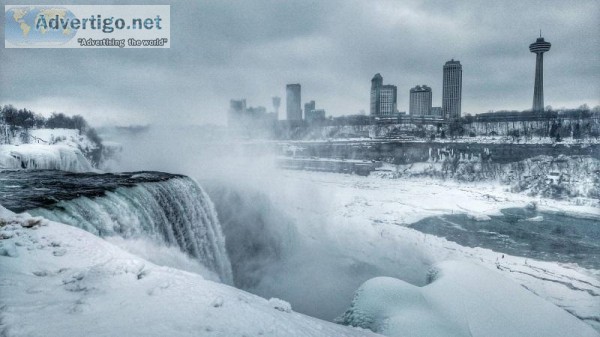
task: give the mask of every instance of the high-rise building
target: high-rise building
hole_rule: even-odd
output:
[[[253,119],[262,118],[262,117],[267,115],[267,110],[266,108],[262,106],[257,106],[259,107],[247,107],[246,110],[246,116]]]
[[[279,110],[281,102],[281,98],[276,96],[277,97],[272,97],[272,102],[276,119],[280,118],[279,117]]]
[[[393,85],[383,85],[380,91],[380,108],[379,115],[384,116],[388,116],[392,115],[396,113],[397,101],[397,87]]]
[[[247,106],[246,99],[234,100],[230,100],[230,105],[228,113],[228,127],[237,132],[245,132],[248,130],[264,130],[269,129],[274,125],[277,120],[275,113],[268,113],[266,108],[262,106],[253,107]]]
[[[311,111],[316,109],[316,104],[314,100],[311,101],[306,103],[305,102],[304,109],[304,116],[306,120],[307,118],[307,114]]]
[[[442,108],[440,107],[432,107],[431,110],[431,114],[433,117],[442,118],[443,116],[442,112]]]
[[[396,113],[397,97],[397,87],[393,85],[383,85],[383,77],[378,73],[373,77],[372,82],[370,96],[370,114],[373,116],[389,116]]]
[[[230,107],[228,113],[228,126],[232,127],[237,126],[240,122],[246,111],[246,99],[236,100],[231,99],[230,102]]]
[[[443,68],[443,80],[442,109],[444,116],[444,118],[449,119],[459,118],[461,115],[462,80],[462,66],[459,61],[452,60],[446,62]]]
[[[373,116],[378,115],[380,108],[380,90],[383,84],[383,78],[378,72],[371,80],[370,103],[370,114]]]
[[[286,103],[287,111],[286,109],[287,116],[287,120],[302,120],[301,95],[301,84],[288,84],[286,87]]]
[[[427,116],[431,115],[432,101],[432,93],[431,88],[425,85],[422,86],[418,85],[410,90],[410,97],[409,114],[412,116]]]
[[[536,54],[536,64],[535,77],[534,92],[532,110],[535,112],[543,112],[544,110],[543,78],[543,53],[550,51],[551,44],[545,41],[543,37],[541,37],[541,32],[539,37],[534,43],[530,44],[529,48],[531,52]]]
[[[318,121],[325,120],[326,111],[323,109],[314,109],[309,111],[305,111],[305,119],[309,124]]]

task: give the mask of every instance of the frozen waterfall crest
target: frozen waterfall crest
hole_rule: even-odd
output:
[[[43,169],[73,172],[94,172],[96,171],[80,150],[71,146],[57,144],[53,145],[25,144],[19,145],[0,145],[0,169],[16,169],[39,170]]]
[[[101,196],[88,197],[84,196],[68,200],[63,200],[51,205],[27,210],[30,214],[44,217],[51,220],[72,225],[103,237],[120,236],[126,239],[149,238],[153,241],[169,246],[175,246],[188,255],[198,260],[209,270],[218,275],[221,281],[227,284],[233,284],[231,265],[225,249],[225,239],[213,203],[201,187],[191,178],[183,176],[173,176],[173,178],[159,181],[138,183],[132,186],[122,187],[107,191]]]

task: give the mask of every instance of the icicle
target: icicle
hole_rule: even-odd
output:
[[[55,145],[46,145],[40,146],[36,144],[24,144],[19,146],[9,145],[3,145],[0,149],[0,169],[31,169],[35,170],[42,169],[47,169],[74,172],[91,172],[95,170],[79,149],[67,146]]]

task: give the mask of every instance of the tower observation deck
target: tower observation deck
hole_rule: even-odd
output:
[[[544,110],[543,78],[543,53],[550,51],[551,44],[545,41],[543,37],[540,36],[534,43],[530,44],[529,48],[531,52],[536,54],[536,64],[535,79],[534,90],[533,103],[532,110],[536,112],[543,112]]]

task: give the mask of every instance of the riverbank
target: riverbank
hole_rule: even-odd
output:
[[[282,171],[276,177],[272,177],[268,188],[253,185],[272,201],[271,207],[286,213],[296,225],[295,231],[314,247],[325,247],[329,254],[341,257],[346,256],[367,263],[376,263],[384,269],[400,271],[399,275],[393,276],[415,284],[422,275],[421,271],[429,265],[449,260],[466,260],[500,272],[532,292],[575,315],[600,331],[600,304],[597,300],[600,295],[600,271],[584,268],[572,263],[549,262],[504,254],[489,249],[465,247],[441,237],[425,234],[407,226],[427,217],[460,214],[476,217],[501,215],[501,209],[530,207],[535,204],[539,211],[553,212],[597,219],[600,211],[597,207],[577,205],[565,200],[557,200],[511,192],[499,184],[475,182],[470,183],[419,178],[403,179],[384,179],[372,176],[366,177],[346,174],[298,171]],[[317,292],[317,286],[305,285]]]

